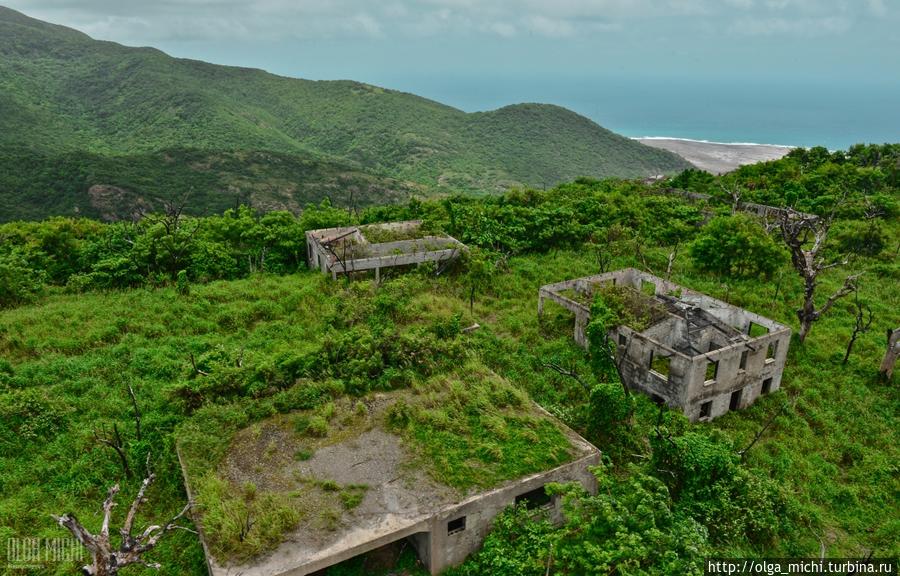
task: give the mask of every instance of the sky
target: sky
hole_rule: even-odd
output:
[[[900,20],[900,0],[320,0],[0,0],[7,6],[43,20],[70,26],[97,38],[134,46],[155,46],[174,56],[260,68],[282,75],[313,79],[352,79],[420,94],[472,112],[524,101],[549,102],[567,106],[625,135],[665,135],[717,140],[843,146],[858,140],[900,141]]]

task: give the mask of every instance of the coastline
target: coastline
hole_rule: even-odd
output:
[[[698,168],[714,174],[723,174],[734,170],[744,165],[780,159],[797,146],[774,144],[742,143],[728,143],[672,137],[651,136],[631,138],[648,146],[664,149],[679,155]]]

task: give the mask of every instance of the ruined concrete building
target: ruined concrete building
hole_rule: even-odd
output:
[[[425,235],[421,230],[421,220],[311,230],[306,232],[307,260],[310,269],[319,269],[325,274],[330,273],[334,279],[340,274],[374,270],[376,280],[380,279],[380,272],[384,268],[428,262],[444,263],[457,257],[465,246],[449,235]]]
[[[779,389],[790,341],[790,328],[762,316],[635,269],[627,269],[546,285],[539,289],[538,313],[543,316],[545,299],[554,301],[575,314],[574,336],[577,343],[587,348],[586,329],[594,296],[598,291],[612,290],[631,307],[637,326],[617,326],[610,331],[622,377],[628,387],[645,393],[655,400],[681,409],[691,421],[706,421],[752,404],[758,396]]]
[[[446,479],[432,459],[425,460],[415,437],[402,435],[388,423],[396,407],[464,402],[470,395],[452,396],[468,382],[469,390],[509,390],[510,385],[495,374],[482,370],[463,376],[440,376],[423,388],[370,394],[359,399],[347,397],[335,400],[326,436],[313,437],[297,432],[296,422],[306,417],[304,412],[276,415],[236,433],[223,460],[208,469],[198,468],[179,446],[179,456],[191,500],[204,499],[197,491],[208,485],[202,480],[211,474],[236,488],[252,484],[256,498],[272,494],[301,512],[299,524],[286,532],[280,544],[254,557],[231,558],[223,552],[216,531],[210,531],[202,508],[194,513],[211,576],[301,576],[319,573],[330,566],[405,541],[432,575],[459,564],[482,545],[494,518],[507,507],[519,503],[556,521],[562,521],[560,496],[546,493],[546,484],[579,482],[589,493],[596,493],[597,481],[590,468],[600,463],[600,451],[525,397],[515,410],[478,409],[475,404],[465,407],[466,414],[482,413],[496,425],[497,419],[510,419],[511,435],[541,434],[541,442],[555,438],[550,460],[546,451],[534,450],[529,473],[503,479],[503,440],[496,440],[501,455],[496,458],[474,458],[468,464],[491,480],[464,490]],[[456,446],[467,442],[467,426],[444,430]],[[342,498],[355,495],[353,502]],[[293,457],[301,449],[302,458]]]

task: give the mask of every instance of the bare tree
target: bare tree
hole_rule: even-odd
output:
[[[733,180],[726,186],[720,179],[719,186],[721,189],[731,200],[731,211],[732,215],[736,214],[739,209],[740,209],[743,190],[739,183],[735,180]]]
[[[139,443],[142,439],[141,426],[141,420],[142,416],[138,406],[137,400],[133,388],[130,383],[126,383],[127,389],[129,393],[133,409],[136,428],[136,438]]]
[[[768,429],[775,423],[776,419],[786,412],[789,406],[793,408],[796,403],[796,400],[792,403],[784,402],[780,409],[772,413],[771,415],[760,429],[756,433],[748,445],[744,448],[738,451],[738,455],[740,456],[742,463],[745,459],[747,454],[763,436]]]
[[[96,441],[114,450],[119,457],[125,477],[130,479],[132,475],[124,443],[116,423],[114,423],[112,429],[114,433],[110,434],[104,431],[102,434],[94,430],[94,437]]]
[[[888,328],[887,333],[887,347],[885,355],[880,366],[879,372],[882,377],[887,380],[891,379],[893,371],[898,355],[900,355],[900,328],[892,330]]]
[[[784,241],[790,251],[792,264],[794,268],[804,281],[804,301],[802,307],[796,311],[800,324],[799,338],[802,343],[808,335],[814,322],[830,310],[836,301],[856,291],[856,282],[859,275],[851,275],[845,278],[843,285],[827,299],[824,305],[817,309],[814,299],[819,276],[823,271],[848,263],[847,259],[827,262],[824,253],[828,235],[836,210],[840,203],[839,201],[829,217],[823,218],[799,212],[792,209],[786,209],[781,213],[779,227]]]
[[[142,219],[152,226],[160,225],[165,232],[160,240],[164,249],[168,261],[167,268],[173,278],[183,268],[194,239],[201,226],[201,221],[197,219],[192,227],[186,227],[184,213],[190,194],[190,190],[173,202],[164,202],[165,210],[163,214],[149,214],[141,212]]]
[[[676,242],[674,246],[673,251],[668,255],[667,260],[667,264],[665,276],[665,280],[670,280],[673,269],[674,264],[678,254],[680,243]]]
[[[149,473],[148,477],[144,479],[137,495],[128,512],[123,525],[119,531],[121,542],[118,548],[114,548],[110,538],[110,523],[112,510],[116,505],[114,500],[120,489],[118,484],[111,487],[103,504],[103,519],[99,534],[93,534],[84,527],[74,514],[69,513],[61,516],[51,515],[59,525],[65,528],[92,554],[92,564],[82,566],[82,573],[88,576],[116,576],[121,568],[134,563],[157,569],[161,568],[159,564],[144,559],[143,555],[154,548],[164,535],[175,529],[192,530],[177,523],[186,514],[190,507],[190,502],[177,515],[164,525],[150,525],[137,536],[132,534],[135,519],[140,506],[146,501],[146,491],[155,479],[155,474]]]
[[[543,362],[542,366],[550,369],[559,374],[573,379],[586,390],[590,390],[589,385],[585,382],[574,368],[568,369],[554,362]]]
[[[855,296],[855,302],[856,311],[854,327],[846,349],[845,355],[842,361],[842,365],[846,364],[851,354],[855,342],[860,334],[868,332],[873,322],[873,314],[871,308],[867,305],[862,303],[859,299],[858,289]]]

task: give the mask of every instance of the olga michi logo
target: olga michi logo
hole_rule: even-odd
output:
[[[6,567],[10,569],[36,569],[50,563],[81,561],[84,559],[84,549],[76,539],[71,537],[51,538],[26,538],[8,538],[6,544]]]

